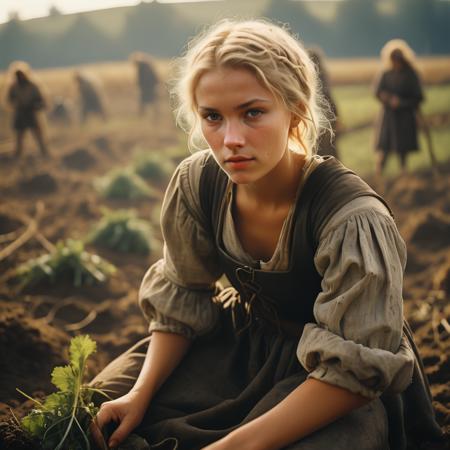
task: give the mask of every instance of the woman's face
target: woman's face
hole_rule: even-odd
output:
[[[243,184],[253,183],[266,177],[277,167],[286,155],[292,115],[276,98],[271,92],[261,85],[252,72],[244,68],[220,68],[209,71],[202,75],[196,87],[195,94],[203,134],[220,166],[234,183]]]

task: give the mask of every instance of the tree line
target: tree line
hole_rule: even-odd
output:
[[[272,0],[261,15],[287,24],[308,45],[319,45],[329,57],[365,57],[376,56],[386,41],[393,38],[404,38],[419,55],[450,54],[450,0],[392,0],[393,10],[388,14],[381,11],[375,0],[345,0],[338,5],[335,19],[331,21],[323,21],[314,16],[302,1]],[[122,9],[126,15],[123,31],[115,38],[109,37],[92,22],[88,13],[79,14],[68,29],[59,35],[31,32],[27,24],[14,17],[0,28],[0,69],[5,69],[11,61],[19,59],[28,61],[35,67],[62,66],[100,61],[123,60],[133,51],[141,50],[159,57],[172,57],[179,54],[190,37],[206,24],[189,21],[172,5],[153,2]],[[60,16],[54,15],[45,20],[59,20]],[[211,21],[217,19],[217,14]]]

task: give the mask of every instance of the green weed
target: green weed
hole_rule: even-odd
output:
[[[151,229],[148,223],[137,218],[135,210],[120,210],[112,211],[104,210],[104,215],[89,236],[88,241],[96,245],[121,252],[125,252],[147,254],[151,253]]]
[[[158,153],[154,152],[150,153],[140,153],[136,158],[134,169],[137,174],[146,179],[158,183],[165,182],[170,177],[174,170],[174,165],[170,159],[165,155],[164,152]]]
[[[159,199],[161,195],[158,191],[149,187],[141,177],[129,170],[116,170],[96,181],[96,185],[102,196],[108,199],[123,200],[133,200],[147,198],[152,198]]]
[[[76,288],[85,285],[90,285],[103,282],[116,271],[114,266],[97,255],[89,253],[85,250],[83,242],[76,240],[69,239],[67,240],[58,242],[54,251],[50,253],[42,255],[23,264],[16,269],[16,276],[20,283],[20,288],[30,287],[45,281],[55,284],[61,278],[65,280],[69,279]]]

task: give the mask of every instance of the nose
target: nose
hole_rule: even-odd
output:
[[[242,125],[236,120],[232,120],[227,122],[225,131],[224,140],[224,146],[232,150],[244,147],[245,141],[244,134],[242,129]]]

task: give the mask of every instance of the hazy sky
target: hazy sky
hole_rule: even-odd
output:
[[[27,19],[44,16],[48,15],[49,8],[53,5],[57,7],[62,13],[71,13],[83,11],[101,9],[113,7],[133,5],[140,3],[140,0],[0,0],[0,23],[8,21],[10,11],[18,12],[20,19]],[[169,3],[193,1],[206,1],[204,0],[157,0],[161,3]]]

